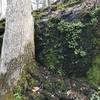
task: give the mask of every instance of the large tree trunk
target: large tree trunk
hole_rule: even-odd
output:
[[[4,86],[1,84],[0,83],[1,87],[0,91],[2,92],[3,89],[4,93],[6,89],[7,90],[13,86],[16,85],[17,80],[20,78],[20,75],[22,71],[22,69],[25,65],[33,62],[34,56],[34,39],[33,26],[34,28],[33,21],[33,17],[31,15],[31,0],[7,0],[7,9],[6,24],[4,36],[3,43],[1,58],[0,75],[2,75],[6,81],[5,84],[3,81]]]

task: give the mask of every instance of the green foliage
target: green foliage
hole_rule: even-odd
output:
[[[90,12],[90,14],[92,18],[96,18],[99,19],[100,13],[100,6],[96,6],[95,9]]]
[[[48,100],[53,100],[49,98],[53,96],[50,95],[54,95],[52,94],[56,95],[60,93],[65,91],[66,87],[65,86],[65,82],[63,80],[59,79],[55,78],[57,77],[45,78],[47,77],[40,74],[42,73],[38,73],[37,75],[37,70],[38,70],[35,66],[35,70],[33,65],[29,65],[30,66],[25,67],[25,69],[22,74],[21,79],[19,81],[17,86],[14,90],[14,94],[15,100],[40,100],[41,98],[48,98]],[[34,87],[39,87],[40,89],[37,93],[37,91],[35,92],[33,91]],[[31,67],[31,71],[30,69]],[[42,99],[44,100],[46,99]],[[33,69],[32,67],[33,66]],[[35,71],[32,71],[33,70]],[[56,79],[53,79],[54,78]]]
[[[83,50],[85,50],[81,44],[83,41],[81,39],[82,30],[84,26],[81,21],[77,22],[69,22],[62,19],[62,20],[55,18],[48,21],[48,24],[44,23],[42,24],[43,26],[38,27],[37,33],[39,31],[39,35],[37,34],[37,41],[36,48],[41,48],[41,52],[40,49],[36,50],[39,58],[36,59],[42,62],[39,63],[46,65],[45,66],[51,70],[53,71],[51,72],[57,73],[61,75],[64,75],[66,71],[67,72],[70,73],[71,68],[74,69],[71,66],[71,64],[76,64],[76,62],[80,62],[78,61],[86,56],[86,52]],[[41,27],[45,27],[44,28],[42,31]],[[74,71],[76,71],[77,70],[72,70],[71,73]],[[39,30],[41,30],[41,32],[40,32]]]
[[[57,6],[57,10],[64,10],[65,9],[65,5],[62,3],[57,4],[59,5],[55,5]]]
[[[90,100],[100,100],[100,88],[99,86],[98,91],[96,91],[92,94],[91,95]]]
[[[88,17],[87,15],[84,20],[88,19],[88,23],[86,20],[85,26],[89,27],[90,25],[93,29],[98,30],[97,27],[98,25],[99,27],[98,23],[99,25],[100,17],[100,6],[96,6],[94,9],[88,12],[87,13]]]
[[[45,80],[44,83],[44,89],[45,89],[49,92],[53,94],[57,93],[61,92],[60,93],[65,91],[66,87],[65,89],[65,85],[64,81],[59,80],[61,81],[56,81],[52,82],[51,80]]]
[[[89,71],[88,74],[88,78],[91,83],[100,85],[100,55],[96,57],[93,62],[92,67]]]
[[[100,25],[100,6],[96,6],[95,8],[91,10],[88,14],[89,15],[85,17],[85,21],[87,19],[89,20],[85,22],[85,26],[86,28],[85,29],[87,30],[87,34],[90,33],[91,33],[89,36],[90,39],[88,39],[92,41],[90,41],[90,45],[92,45],[92,47],[90,51],[89,51],[91,54],[91,59],[92,57],[91,62],[90,66],[91,66],[88,72],[88,76],[87,74],[88,79],[90,82],[91,83],[96,85],[100,85],[100,53],[98,52],[100,52],[99,48],[100,42],[100,36],[99,38],[100,34],[100,27],[99,29]]]
[[[22,100],[22,98],[19,93],[15,93],[17,94],[14,94],[15,100]]]
[[[53,72],[62,75],[66,73],[71,75],[71,74],[75,73],[80,74],[84,73],[86,74],[90,67],[92,62],[92,56],[94,52],[94,47],[96,47],[98,43],[99,46],[99,38],[95,37],[95,33],[99,32],[100,30],[98,30],[99,28],[100,16],[99,18],[100,12],[100,8],[99,6],[95,8],[94,8],[86,14],[83,11],[84,15],[80,16],[82,18],[72,21],[68,22],[68,20],[53,18],[51,19],[47,22],[42,22],[38,23],[38,27],[36,30],[36,55],[37,59],[41,64],[45,66]],[[67,0],[69,1],[65,1],[62,5],[62,3],[59,3],[53,7],[57,10],[57,6],[59,9],[63,9],[65,10],[67,4],[75,3],[81,2],[81,0]],[[86,17],[83,17],[84,16]]]
[[[60,30],[62,34],[65,34],[65,39],[67,44],[68,42],[68,47],[74,50],[74,54],[82,56],[85,56],[86,54],[87,53],[82,50],[82,47],[79,46],[80,38],[80,34],[82,31],[83,24],[81,22],[75,23],[70,23],[72,22],[68,23],[70,22],[65,22],[63,19],[58,25],[58,29]]]
[[[0,94],[0,100],[16,100],[13,94],[13,92],[9,91],[7,93],[1,96]]]
[[[40,56],[42,62],[51,70],[55,73],[61,74],[60,75],[64,73],[62,68],[61,65],[63,63],[61,63],[64,58],[62,54],[62,49],[64,48],[61,48],[61,44],[59,39],[57,35],[59,33],[55,34],[56,33],[56,29],[55,31],[54,28],[57,29],[57,23],[55,23],[59,20],[54,19],[53,21],[55,22],[51,22],[49,21],[48,23],[46,28],[45,26],[45,30],[44,32],[46,33],[43,33],[43,37],[41,41],[40,38],[41,40],[41,36],[39,39],[41,43],[38,45],[42,48]]]
[[[13,89],[15,100],[28,100],[26,98],[27,96],[25,95],[28,95],[30,97],[31,94],[27,94],[31,92],[33,87],[37,85],[37,81],[35,79],[34,81],[31,75],[32,74],[33,74],[36,67],[36,66],[34,63],[33,65],[29,65],[25,66],[24,70],[23,70],[21,78],[18,82],[17,88],[16,86],[14,90]]]
[[[98,34],[100,34],[99,21],[100,23],[100,7],[98,6],[96,6],[88,12],[82,12],[85,14],[81,15],[80,14],[80,19],[73,21],[68,22],[68,20],[64,20],[63,18],[59,19],[55,18],[51,19],[47,22],[38,23],[38,27],[36,30],[36,53],[37,59],[41,64],[45,66],[53,72],[55,73],[59,73],[61,75],[66,73],[69,74],[75,73],[79,74],[84,73],[86,74],[89,69],[89,67],[91,67],[92,60],[91,60],[94,56],[94,49],[96,48],[100,48],[96,46],[98,45],[99,47],[99,38],[95,37],[95,33],[96,35],[98,30]],[[68,0],[63,2],[66,2],[64,3],[57,3],[59,4],[52,6],[56,9],[55,10],[59,9],[63,10],[67,10],[65,8],[74,4],[77,4],[81,2],[81,0]],[[83,17],[84,16],[86,17]]]
[[[39,22],[41,18],[41,16],[42,16],[40,12],[36,11],[35,10],[32,14],[32,15],[35,19],[35,21]]]

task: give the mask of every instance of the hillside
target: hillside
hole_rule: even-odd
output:
[[[44,9],[40,9],[36,11],[35,10],[32,14],[35,20],[35,42],[36,62],[32,62],[34,63],[26,66],[23,71],[21,78],[18,82],[18,85],[13,89],[13,93],[7,93],[3,100],[37,100],[100,100],[100,88],[99,90],[100,84],[100,4],[99,0],[96,1],[99,1],[94,3],[94,1],[92,0],[67,0],[63,0],[63,2],[62,3],[58,1],[53,4],[49,7]],[[4,29],[4,25],[5,21],[3,20],[4,21],[0,21],[0,48],[2,44],[2,40]]]

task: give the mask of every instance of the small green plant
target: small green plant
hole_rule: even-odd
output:
[[[40,12],[37,11],[35,12],[36,11],[32,12],[32,15],[35,19],[35,21],[39,22],[41,18],[41,16],[42,16]]]
[[[96,91],[91,95],[90,100],[100,100],[100,87],[98,87],[98,91]]]
[[[99,24],[100,16],[99,18],[100,14],[100,6],[96,6],[95,9],[90,12],[91,19],[91,23],[90,21],[91,25],[96,26],[97,24],[98,22]],[[95,26],[95,28],[96,28],[96,27]]]
[[[14,94],[15,100],[22,100],[22,98],[20,94],[19,93],[15,93],[17,94]]]
[[[82,50],[82,48],[83,47],[79,46],[80,38],[80,34],[82,31],[83,24],[81,22],[75,23],[70,23],[72,22],[68,23],[70,22],[66,22],[63,20],[58,24],[58,28],[61,32],[61,33],[65,35],[66,44],[68,44],[68,47],[74,50],[74,54],[76,55],[85,56],[86,54],[86,52]]]
[[[99,93],[96,92],[92,94],[90,100],[100,100],[100,98]]]
[[[57,6],[57,10],[64,10],[65,6],[63,3],[59,3]]]
[[[28,93],[33,90],[32,89],[32,88],[37,85],[38,81],[32,78],[34,77],[30,76],[33,74],[36,69],[35,69],[37,65],[36,65],[35,61],[34,64],[30,64],[26,66],[25,67],[23,70],[21,77],[21,78],[18,82],[17,86],[13,89],[13,93],[14,93],[15,100],[25,100],[22,98],[29,97],[30,97],[29,94],[26,93]]]
[[[63,80],[58,81],[54,81],[54,82],[50,80],[45,80],[43,83],[45,91],[46,89],[47,91],[53,93],[51,94],[56,94],[60,92],[60,93],[65,91],[66,87],[65,88],[65,84]]]

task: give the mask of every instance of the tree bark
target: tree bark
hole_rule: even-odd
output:
[[[3,44],[1,56],[0,77],[1,75],[2,77],[0,78],[4,78],[3,83],[4,84],[0,84],[0,92],[2,93],[7,91],[5,90],[11,89],[11,87],[15,86],[17,82],[20,77],[20,75],[24,66],[28,64],[33,62],[35,56],[34,43],[34,34],[33,30],[34,30],[33,18],[31,14],[31,0],[7,0],[7,6],[6,21],[5,34],[4,32]],[[5,80],[7,81],[4,81]]]

